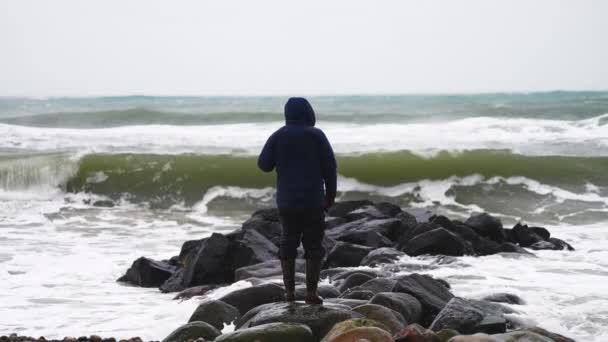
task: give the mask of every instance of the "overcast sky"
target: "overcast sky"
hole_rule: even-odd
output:
[[[431,93],[510,91],[608,89],[608,1],[510,0],[433,1],[277,0],[158,1],[152,0],[0,0],[0,96],[117,95],[138,94],[161,95],[211,95]]]

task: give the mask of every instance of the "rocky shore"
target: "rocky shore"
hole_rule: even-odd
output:
[[[256,211],[239,230],[225,235],[213,234],[208,238],[185,242],[179,254],[169,260],[158,261],[143,257],[136,260],[119,281],[146,287],[157,287],[164,292],[179,292],[175,299],[185,299],[202,295],[202,301],[187,323],[166,337],[162,342],[195,341],[237,342],[246,341],[274,342],[283,341],[304,342],[407,341],[452,342],[475,341],[574,341],[538,327],[527,326],[512,317],[524,300],[509,293],[497,293],[480,300],[461,298],[454,295],[446,281],[404,269],[394,261],[407,256],[434,255],[449,263],[451,257],[467,255],[476,256],[505,253],[524,258],[534,258],[533,250],[574,250],[567,242],[553,237],[547,229],[519,223],[512,228],[504,228],[500,220],[486,213],[475,214],[463,222],[424,212],[409,212],[389,203],[373,203],[369,201],[339,202],[329,210],[324,245],[327,250],[322,278],[327,279],[318,291],[325,299],[324,305],[311,306],[298,302],[290,304],[283,301],[284,291],[281,282],[281,269],[277,257],[281,228],[276,208]],[[249,281],[253,286],[235,291],[213,300],[204,296],[208,291],[240,280]],[[297,265],[299,284],[304,279],[302,262]],[[234,324],[234,331],[222,334],[224,326]],[[303,296],[304,287],[298,286],[298,300]]]

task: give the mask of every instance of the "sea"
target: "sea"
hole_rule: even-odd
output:
[[[275,206],[274,174],[264,174],[256,168],[256,157],[269,134],[283,125],[283,107],[287,97],[177,97],[127,96],[107,97],[0,98],[0,333],[57,338],[95,334],[123,338],[139,336],[146,340],[160,339],[187,320],[201,299],[180,302],[154,288],[139,288],[115,282],[140,255],[162,260],[178,254],[182,242],[236,229],[256,209]],[[574,245],[576,251],[534,251],[536,257],[514,257],[508,254],[479,257],[459,257],[449,262],[432,256],[406,257],[399,261],[406,273],[412,270],[448,280],[457,296],[479,299],[491,293],[506,292],[518,295],[526,301],[511,318],[525,325],[537,325],[582,341],[608,341],[608,92],[548,92],[480,94],[361,96],[312,96],[308,98],[316,111],[318,127],[326,133],[338,158],[338,200],[363,199],[392,202],[406,209],[427,210],[460,220],[482,210],[500,218],[506,228],[520,222],[546,227],[553,235]],[[210,294],[216,297],[232,289],[251,286],[244,281]],[[111,200],[113,207],[99,206]]]

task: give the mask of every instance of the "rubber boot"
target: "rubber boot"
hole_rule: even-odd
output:
[[[283,276],[283,280],[285,288],[285,300],[288,302],[295,302],[295,259],[281,259],[281,264]]]
[[[307,259],[306,262],[306,285],[307,293],[305,299],[306,304],[313,305],[319,305],[323,303],[323,299],[318,295],[317,291],[321,268],[322,259]]]

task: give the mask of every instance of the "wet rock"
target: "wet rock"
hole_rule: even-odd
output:
[[[460,335],[461,334],[457,331],[452,329],[443,329],[436,333],[436,334],[442,342],[446,342],[452,338],[453,337]]]
[[[279,220],[279,214],[278,209],[275,208],[271,209],[264,209],[254,212],[250,218],[242,224],[242,231],[254,230],[262,235],[276,246],[278,247],[282,232],[282,227]]]
[[[444,282],[427,275],[423,275],[414,273],[396,278],[397,281],[392,291],[406,293],[414,297],[420,302],[422,309],[422,316],[421,321],[426,327],[434,320],[436,315],[441,311],[454,296]]]
[[[358,290],[365,290],[370,291],[376,294],[383,292],[392,292],[395,285],[397,281],[393,279],[385,278],[374,278],[364,283],[357,287]]]
[[[187,300],[195,296],[202,296],[206,294],[208,292],[219,287],[216,285],[199,285],[201,286],[197,286],[189,288],[188,288],[178,293],[173,299],[176,300],[180,299],[183,300]]]
[[[446,341],[449,342],[500,342],[492,336],[482,333],[477,333],[479,334],[469,335],[457,335]]]
[[[296,323],[271,323],[240,330],[225,334],[217,338],[214,342],[250,342],[254,341],[267,342],[315,342],[311,329],[307,325]]]
[[[484,300],[492,302],[506,303],[509,304],[524,305],[525,301],[518,296],[514,294],[504,293],[496,293],[487,296],[483,298]]]
[[[436,216],[431,219],[433,223],[437,224],[462,238],[470,243],[477,255],[488,255],[498,253],[500,248],[500,245],[494,241],[480,235],[471,227],[458,221],[453,221],[444,216]]]
[[[420,302],[414,297],[405,293],[400,293],[384,292],[376,294],[369,302],[369,304],[375,304],[383,306],[396,311],[401,314],[408,323],[416,323],[420,321],[422,310]]]
[[[367,266],[374,267],[380,264],[385,264],[392,263],[402,257],[406,255],[406,254],[391,247],[386,247],[382,248],[378,248],[371,251],[367,256],[363,258],[361,262],[361,266]]]
[[[233,246],[230,251],[234,266],[234,269],[257,264],[272,260],[276,260],[278,257],[278,248],[269,240],[255,230],[243,230],[236,238]]]
[[[394,336],[394,341],[397,342],[442,342],[436,334],[432,331],[421,326],[417,324],[411,324],[406,327],[398,332]]]
[[[242,267],[236,270],[234,280],[237,281],[246,279],[254,277],[259,278],[282,277],[282,271],[281,264],[279,259],[271,260],[249,266]],[[301,259],[296,259],[296,272],[301,273],[305,273],[305,260]]]
[[[530,331],[522,330],[514,331],[506,333],[492,335],[493,341],[491,342],[555,342],[554,340],[548,337]]]
[[[347,201],[337,202],[328,209],[328,215],[334,217],[342,217],[354,210],[358,209],[365,206],[372,205],[374,204],[368,200],[359,200],[357,201]]]
[[[348,222],[347,220],[341,217],[326,217],[325,223],[326,227],[326,230],[330,230],[336,227],[344,224]]]
[[[373,248],[345,242],[337,242],[335,246],[331,249],[327,255],[327,259],[325,263],[325,268],[340,267],[352,267],[359,266],[362,260]]]
[[[411,256],[417,256],[425,254],[438,255],[458,256],[469,255],[473,255],[474,253],[473,249],[469,243],[457,235],[443,228],[437,228],[430,231],[417,235],[411,239],[399,249],[402,251]]]
[[[225,295],[218,300],[236,307],[241,315],[258,306],[269,303],[279,302],[284,300],[285,290],[279,285],[272,283],[267,283],[234,291]]]
[[[352,308],[363,305],[368,303],[368,300],[351,299],[347,298],[332,298],[325,300],[326,303],[331,304],[341,305],[352,309]]]
[[[96,207],[100,207],[111,208],[115,206],[115,203],[111,200],[96,200],[98,201],[94,201],[92,205]]]
[[[141,257],[134,261],[130,268],[127,270],[126,274],[119,278],[118,281],[131,283],[131,284],[144,287],[157,287],[164,283],[168,279],[176,272],[177,268],[164,261],[156,261],[145,257]]]
[[[480,213],[482,214],[473,215],[467,219],[464,223],[469,226],[473,228],[480,236],[486,237],[498,243],[501,243],[505,241],[505,239],[502,222],[498,219],[486,213]]]
[[[392,241],[388,237],[393,235],[393,231],[397,229],[401,226],[401,220],[393,218],[379,219],[372,219],[364,218],[338,226],[326,231],[326,235],[331,238],[336,240],[373,247],[384,247],[392,245]]]
[[[195,340],[199,338],[203,338],[206,340],[212,341],[221,334],[216,328],[209,324],[204,322],[197,322],[199,321],[186,324],[180,327],[175,330],[164,339],[163,338],[162,342],[182,342],[190,340],[190,339]]]
[[[526,225],[520,224],[522,223],[517,223],[512,230],[512,238],[522,247],[528,247],[538,242],[544,241],[544,239],[538,235],[531,229]]]
[[[544,240],[549,240],[551,236],[550,232],[545,228],[541,227],[529,227],[533,232]]]
[[[373,278],[381,276],[388,276],[388,273],[372,269],[355,269],[340,267],[342,268],[334,268],[321,271],[323,277],[328,277],[332,281],[336,281],[340,280],[345,279],[349,276],[355,273],[360,273],[368,275]]]
[[[365,206],[354,210],[345,215],[344,217],[348,222],[363,219],[382,219],[389,218],[388,216],[379,210],[373,205],[368,205],[370,206]]]
[[[365,273],[358,272],[354,272],[356,273],[349,274],[340,285],[338,288],[339,292],[343,293],[348,290],[355,287],[360,285],[376,277]]]
[[[551,238],[547,241],[540,241],[535,243],[530,246],[531,249],[536,250],[569,250],[571,251],[575,249],[570,245],[564,241],[556,238]]]
[[[274,303],[261,306],[256,308],[242,318],[238,326],[239,330],[271,323],[284,322],[291,322],[304,324],[308,326],[312,331],[315,341],[319,340],[328,333],[333,326],[337,323],[348,319],[364,317],[360,314],[352,311],[340,305],[325,304],[323,305],[308,305],[296,302],[297,303]]]
[[[393,342],[392,336],[389,332],[387,327],[376,321],[368,319],[351,319],[336,323],[320,342],[353,342],[361,340],[365,340],[377,342]]]
[[[471,334],[479,332],[490,333],[500,333],[506,331],[506,321],[500,312],[496,311],[496,307],[484,302],[468,300],[456,297],[455,296],[437,316],[430,326],[430,330],[437,331],[444,329],[453,329],[465,334]]]
[[[505,253],[515,253],[519,254],[532,256],[534,255],[523,248],[519,246],[509,242],[506,242],[500,245],[500,252]]]
[[[221,331],[225,325],[229,324],[237,320],[240,316],[239,310],[231,305],[218,300],[209,300],[200,304],[191,316],[188,322],[201,321],[209,324]]]
[[[336,298],[340,297],[340,293],[333,285],[319,285],[317,291],[318,295],[325,299]],[[302,285],[296,287],[295,296],[296,294],[296,300],[304,300],[306,295],[306,286]]]
[[[368,290],[356,290],[356,287],[355,290],[349,291],[351,290],[347,291],[346,292],[339,296],[339,298],[348,299],[366,300],[370,300],[376,294]]]
[[[402,213],[403,213],[403,211],[400,206],[397,205],[389,202],[380,202],[374,204],[374,207],[384,214],[389,217],[395,217]]]
[[[575,342],[575,340],[556,333],[551,332],[539,327],[533,327],[526,329],[526,330],[549,338],[556,342]]]
[[[353,312],[357,312],[369,319],[377,321],[385,325],[393,335],[404,328],[406,324],[405,318],[399,313],[393,310],[380,305],[372,304],[366,304],[353,308]]]

